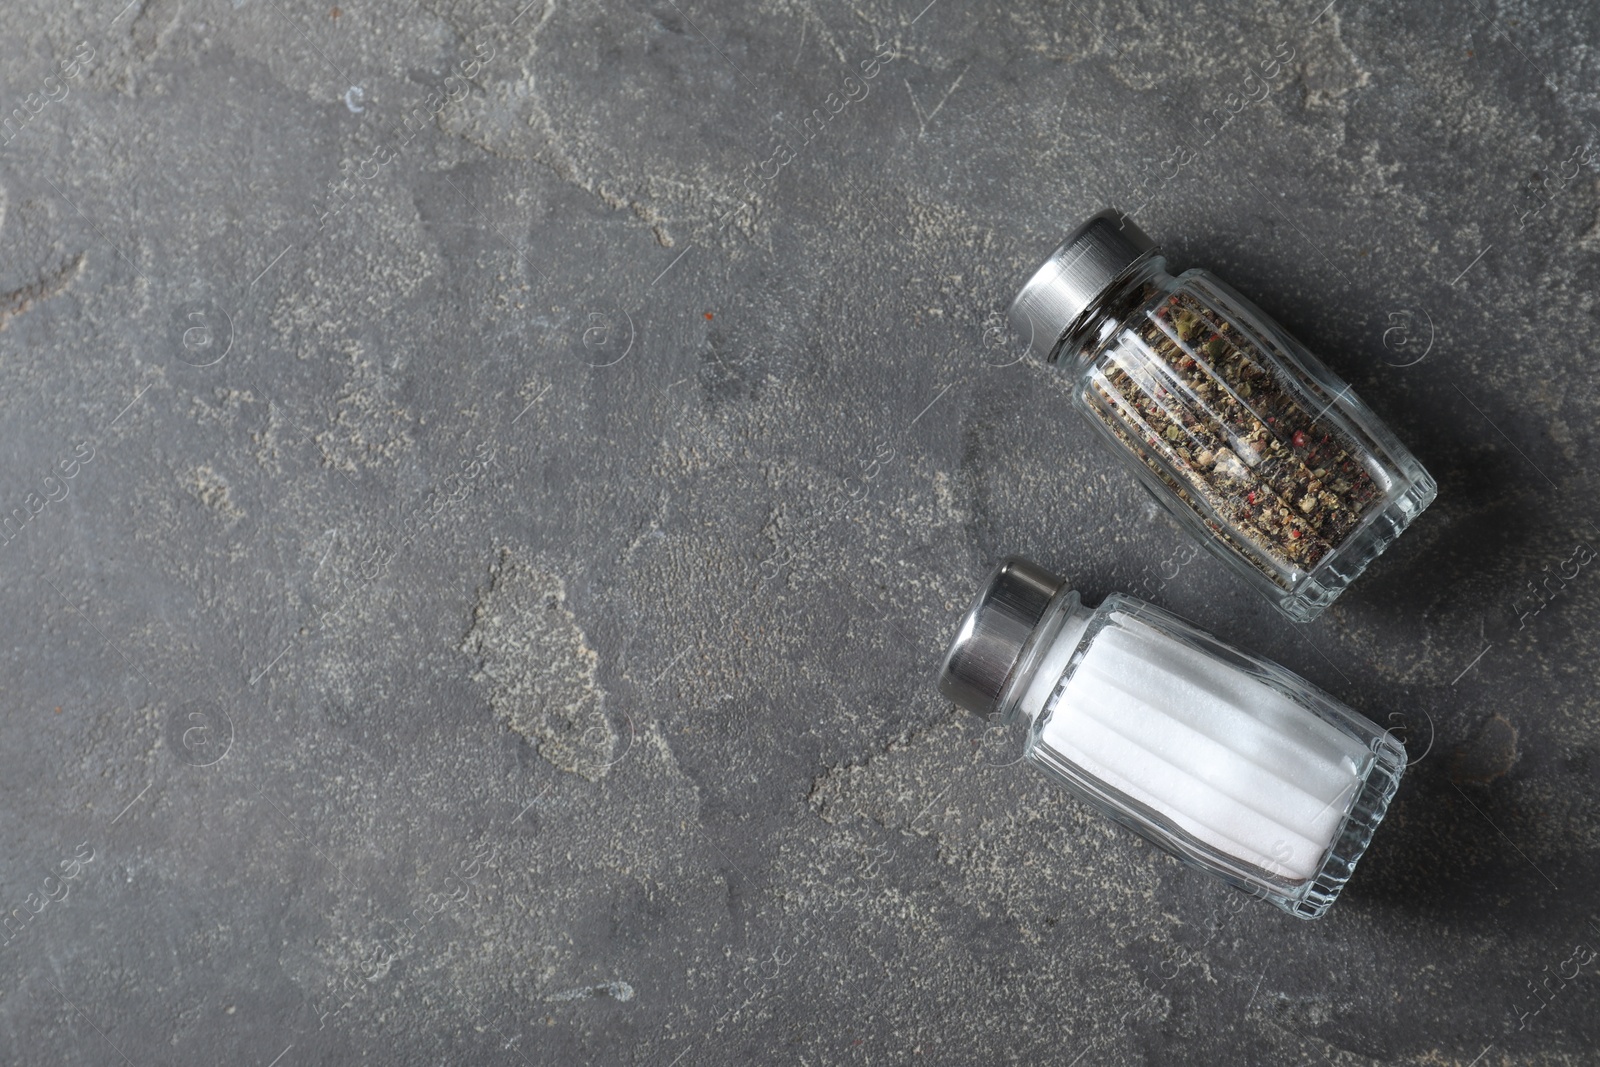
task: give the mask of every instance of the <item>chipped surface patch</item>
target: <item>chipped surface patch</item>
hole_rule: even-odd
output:
[[[230,484],[225,477],[210,465],[202,465],[191,470],[184,480],[187,490],[206,508],[230,527],[242,520],[247,513],[234,502]]]
[[[520,562],[506,549],[493,569],[491,583],[473,611],[473,625],[460,649],[479,662],[475,680],[488,690],[490,705],[507,727],[535,744],[540,756],[559,769],[594,781],[606,775],[619,738],[604,711],[605,694],[596,677],[597,657],[567,603],[565,585],[559,577]]]

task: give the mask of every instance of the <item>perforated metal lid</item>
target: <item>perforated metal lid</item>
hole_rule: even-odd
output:
[[[1104,291],[1157,251],[1157,245],[1125,215],[1110,209],[1100,212],[1074,231],[1034,274],[1015,298],[1007,314],[1013,330],[1027,340],[1030,350],[1047,362],[1052,361],[1063,338]]]
[[[1029,640],[1064,581],[1023,557],[1011,556],[1002,561],[991,574],[963,620],[941,667],[938,682],[940,693],[958,705],[985,718],[996,711]]]

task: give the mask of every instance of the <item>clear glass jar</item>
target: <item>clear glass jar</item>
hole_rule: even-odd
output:
[[[1029,723],[1024,759],[1053,781],[1183,861],[1304,919],[1319,918],[1333,904],[1385,814],[1406,764],[1405,749],[1379,726],[1275,663],[1229,646],[1179,618],[1130,596],[1115,593],[1091,610],[1055,576],[1025,559],[1010,557],[997,568],[964,619],[940,672],[939,689],[954,702],[982,716]]]
[[[1153,243],[1124,216],[1103,211],[1073,234],[1024,287],[1011,307],[1011,324],[1045,360],[1076,375],[1075,402],[1166,511],[1293,619],[1308,622],[1319,614],[1433,501],[1438,487],[1426,470],[1351,390],[1278,325],[1210,273],[1196,269],[1172,277]]]

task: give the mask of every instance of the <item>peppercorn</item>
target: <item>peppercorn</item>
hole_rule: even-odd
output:
[[[1112,362],[1095,387],[1107,402],[1092,409],[1121,438],[1121,424],[1131,420],[1149,449],[1134,449],[1152,471],[1186,500],[1200,500],[1235,529],[1217,531],[1229,540],[1240,538],[1284,564],[1309,569],[1348,536],[1380,493],[1364,470],[1351,464],[1349,456],[1355,446],[1265,370],[1255,349],[1215,312],[1185,292],[1155,307],[1136,332],[1152,360],[1143,366],[1132,358]],[[1355,473],[1327,483],[1328,466]],[[1208,339],[1196,348],[1187,343],[1204,334]],[[1302,427],[1291,432],[1278,428],[1286,424]],[[1325,450],[1332,453],[1329,460],[1316,460]],[[1315,453],[1305,450],[1315,440]]]

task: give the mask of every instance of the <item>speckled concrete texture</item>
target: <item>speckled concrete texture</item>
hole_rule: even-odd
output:
[[[1595,478],[1600,175],[1600,10],[1591,5],[1139,2],[411,0],[36,0],[0,10],[0,549],[4,554],[0,1060],[52,1064],[545,1064],[1578,1065],[1600,1060],[1600,782]],[[931,673],[987,566],[1013,551],[1066,573],[1087,598],[1132,591],[1296,670],[1404,737],[1415,766],[1348,891],[1325,921],[1304,924],[1189,871],[1017,765],[1018,742],[938,699]],[[1024,358],[1000,324],[1014,288],[1072,225],[1108,203],[1130,210],[1180,267],[1210,266],[1321,353],[1439,478],[1439,500],[1322,620],[1289,625],[1163,519],[1072,411],[1065,379]]]

